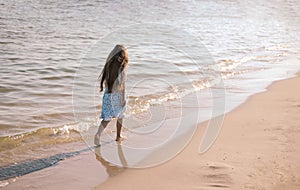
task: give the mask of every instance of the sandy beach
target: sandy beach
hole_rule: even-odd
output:
[[[224,124],[221,132],[218,138],[212,147],[205,153],[201,155],[198,154],[199,144],[199,140],[202,136],[207,123],[204,123],[199,126],[191,142],[177,157],[166,163],[157,167],[146,169],[136,170],[130,169],[98,186],[97,190],[106,189],[223,189],[227,188],[234,189],[300,189],[300,125],[300,93],[299,89],[300,79],[299,77],[277,82],[271,85],[266,92],[252,96],[247,102],[225,116]]]
[[[74,190],[99,189],[164,189],[268,189],[300,189],[300,91],[300,45],[300,0],[278,1],[216,1],[90,1],[38,1],[18,0],[14,1],[1,1],[0,12],[0,53],[0,82],[0,190],[13,190],[20,189],[37,190],[70,189]],[[106,80],[117,75],[125,89],[125,96],[117,95],[116,99],[126,98],[126,108],[122,134],[128,138],[120,143],[115,141],[117,134],[115,118],[100,135],[100,146],[95,146],[94,138],[105,111],[105,106],[110,104],[100,90],[101,77],[105,72]],[[114,48],[117,44],[125,46],[128,54],[128,65],[126,56],[121,60],[116,58],[117,67],[107,67]],[[117,107],[121,111],[124,100]],[[122,70],[122,78],[117,71]]]
[[[124,169],[115,167],[98,157],[92,152],[88,152],[76,157],[64,160],[56,166],[23,176],[2,189],[77,189],[131,189],[213,189],[300,189],[300,118],[300,93],[299,89],[300,79],[299,74],[297,77],[273,83],[267,91],[250,97],[246,102],[225,116],[224,124],[218,138],[210,149],[204,154],[198,154],[200,140],[203,135],[207,122],[199,124],[196,132],[187,147],[173,159],[161,165],[145,169]],[[103,172],[106,168],[108,175],[103,176]]]

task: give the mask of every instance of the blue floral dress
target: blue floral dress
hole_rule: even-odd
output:
[[[108,93],[108,88],[105,88],[103,97],[102,102],[102,110],[101,115],[100,117],[105,121],[109,121],[114,118],[122,118],[124,117],[126,101],[125,100],[125,76],[124,72],[121,72],[118,77],[116,82],[112,90],[112,93]]]

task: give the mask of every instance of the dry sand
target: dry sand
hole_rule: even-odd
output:
[[[217,189],[300,189],[300,87],[300,77],[298,77],[274,83],[269,87],[268,91],[252,96],[242,105],[225,116],[224,124],[218,138],[212,147],[204,154],[198,154],[199,144],[204,133],[207,122],[199,125],[197,130],[191,141],[185,149],[173,159],[159,166],[146,169],[120,169],[112,166],[104,160],[96,157],[92,151],[66,160],[53,167],[23,176],[2,189],[90,189],[94,187],[99,190],[106,189],[138,190],[157,189],[166,190]]]
[[[268,91],[250,97],[248,101],[233,111],[226,115],[221,133],[212,147],[205,153],[201,155],[198,154],[199,142],[203,135],[206,123],[201,124],[198,128],[190,143],[178,156],[166,163],[156,167],[145,169],[129,169],[99,185],[96,189],[114,189],[133,190],[160,189],[164,190],[169,189],[175,190],[183,189],[187,190],[196,189],[300,189],[300,77],[277,82],[269,87]]]

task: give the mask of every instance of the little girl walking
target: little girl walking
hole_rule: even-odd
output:
[[[127,51],[123,45],[116,45],[109,55],[106,61],[105,65],[99,77],[100,81],[100,92],[103,91],[103,83],[105,87],[102,103],[102,111],[101,116],[102,120],[94,139],[94,145],[100,145],[100,136],[102,132],[113,118],[117,118],[116,129],[117,127],[116,141],[120,141],[124,139],[121,135],[122,124],[125,110],[125,106],[126,102],[125,97],[125,69],[128,63],[128,55]]]

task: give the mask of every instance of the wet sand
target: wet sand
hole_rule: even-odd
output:
[[[98,157],[92,152],[85,153],[79,156],[62,161],[56,166],[20,177],[14,182],[4,187],[3,189],[96,189],[165,189],[265,189],[300,189],[300,183],[300,89],[300,76],[294,78],[276,82],[269,87],[267,91],[250,97],[245,103],[226,115],[222,129],[213,146],[205,154],[199,154],[199,145],[208,122],[200,123],[191,141],[185,149],[173,159],[161,165],[145,169],[127,169],[116,167]]]
[[[234,189],[300,189],[300,183],[300,87],[300,79],[298,74],[298,77],[282,81],[276,82],[269,87],[267,91],[250,97],[247,102],[225,116],[225,118],[222,130],[218,138],[212,147],[205,153],[201,155],[198,154],[199,144],[204,132],[205,127],[207,123],[200,124],[191,142],[178,156],[166,163],[157,167],[146,169],[130,169],[98,186],[96,189],[197,189],[223,189],[227,188]]]

